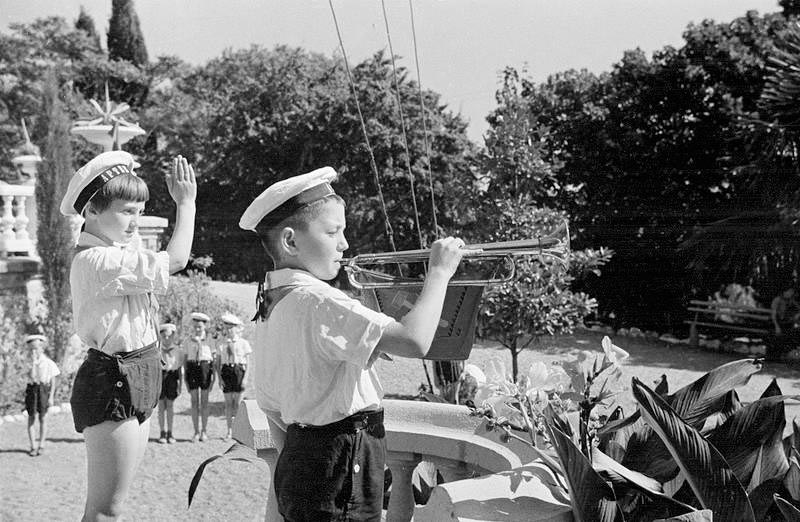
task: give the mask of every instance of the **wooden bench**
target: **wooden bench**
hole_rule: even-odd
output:
[[[687,310],[694,313],[694,319],[683,321],[691,326],[689,338],[691,345],[696,347],[699,342],[698,327],[711,328],[729,331],[735,333],[742,333],[757,334],[762,337],[770,334],[774,331],[771,319],[771,309],[712,301],[691,300]],[[734,318],[735,322],[723,321],[723,317]]]

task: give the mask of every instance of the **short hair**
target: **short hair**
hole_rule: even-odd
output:
[[[279,245],[280,238],[278,233],[286,227],[306,231],[310,223],[319,216],[322,208],[324,204],[330,201],[334,201],[345,207],[345,202],[343,198],[337,194],[331,194],[302,207],[275,225],[269,226],[257,226],[256,231],[261,241],[263,248],[276,267],[281,260]]]
[[[138,202],[145,202],[149,200],[149,191],[146,182],[136,175],[130,174],[122,174],[108,181],[89,201],[93,209],[98,212],[102,212],[108,208],[112,201],[119,199],[120,200]]]

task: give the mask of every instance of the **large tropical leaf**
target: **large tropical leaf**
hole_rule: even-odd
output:
[[[664,494],[661,484],[656,480],[634,471],[626,468],[612,458],[596,448],[592,450],[592,466],[600,475],[604,479],[610,483],[620,506],[634,506],[647,504],[649,513],[658,513],[658,516],[665,517],[679,515],[694,511],[693,507],[678,501]],[[644,503],[636,497],[644,495],[648,500]],[[623,513],[628,508],[623,507]]]
[[[632,381],[632,389],[634,397],[639,404],[643,418],[659,436],[680,468],[692,490],[703,508],[713,510],[715,522],[733,521],[744,522],[755,521],[753,511],[744,489],[723,457],[716,448],[704,439],[700,432],[678,416],[665,400],[660,397],[634,377]]]
[[[783,498],[776,494],[774,496],[774,500],[784,517],[787,522],[800,522],[800,510],[791,503]]]
[[[670,396],[667,401],[675,413],[681,417],[684,421],[696,428],[700,428],[707,417],[711,414],[719,411],[720,407],[726,405],[725,396],[729,391],[739,386],[745,385],[753,374],[761,370],[763,365],[760,360],[750,359],[743,359],[724,364],[710,371],[692,383],[682,388]]]
[[[774,495],[777,494],[785,498],[789,498],[788,492],[780,479],[772,479],[763,482],[747,495],[750,500],[757,521],[772,520],[781,520],[782,516],[774,500]]]
[[[723,412],[728,413],[737,407],[731,395],[733,388],[746,384],[752,374],[760,370],[763,364],[758,360],[744,359],[725,364],[716,368],[664,399],[682,419],[697,429],[702,428],[709,416]],[[666,482],[677,476],[678,468],[660,438],[654,435],[648,426],[633,433],[625,446],[626,450],[622,465],[655,478],[662,482]]]
[[[551,441],[559,457],[568,485],[573,515],[576,522],[615,522],[624,520],[616,502],[612,487],[593,469],[591,464],[572,440],[550,421],[546,419],[545,424]]]
[[[783,445],[782,436],[785,425],[784,400],[786,396],[778,395],[760,399],[745,406],[736,412],[725,422],[709,434],[707,439],[723,456],[742,484],[747,485],[748,493],[765,480],[783,477],[789,467]]]

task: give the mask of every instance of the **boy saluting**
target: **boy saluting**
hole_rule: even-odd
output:
[[[428,274],[416,305],[399,321],[370,309],[325,282],[337,277],[343,252],[349,247],[344,234],[346,224],[343,199],[335,193],[330,184],[338,174],[329,166],[275,183],[255,199],[241,217],[240,228],[255,231],[273,262],[275,270],[268,272],[257,316],[255,337],[254,380],[258,404],[287,425],[286,439],[275,470],[274,482],[280,514],[288,521],[313,520],[381,520],[385,453],[381,385],[371,364],[380,352],[409,357],[423,357],[429,349],[440,317],[447,285],[460,262],[464,241],[451,237],[437,241],[432,245]]]

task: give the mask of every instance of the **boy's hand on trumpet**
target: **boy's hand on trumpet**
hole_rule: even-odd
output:
[[[461,238],[448,237],[434,242],[431,248],[429,267],[429,272],[439,271],[449,279],[453,276],[465,252],[463,248],[465,243]]]

